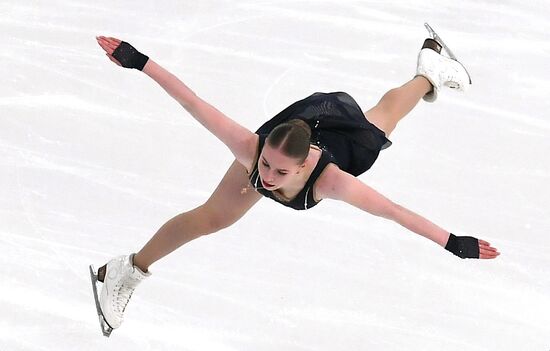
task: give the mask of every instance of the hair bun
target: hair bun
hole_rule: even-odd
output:
[[[311,127],[304,121],[300,119],[295,118],[287,122],[289,124],[303,128],[305,130],[309,140],[311,137],[312,132],[311,131]]]

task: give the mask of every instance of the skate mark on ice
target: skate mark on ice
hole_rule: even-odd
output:
[[[294,69],[296,65],[291,65],[286,69],[277,77],[276,77],[271,85],[267,88],[263,98],[262,105],[263,105],[264,117],[269,116],[269,112],[267,110],[267,100],[271,93],[273,89],[281,80],[284,77],[293,69]]]

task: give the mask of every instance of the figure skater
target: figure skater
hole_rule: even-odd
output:
[[[422,98],[429,102],[434,102],[444,85],[463,91],[470,83],[469,76],[462,64],[442,54],[440,43],[430,38],[426,39],[418,56],[416,74],[412,80],[385,93],[377,105],[364,113],[354,99],[344,92],[316,93],[292,104],[260,127],[255,133],[236,122],[199,97],[174,75],[126,42],[110,37],[99,36],[96,40],[111,61],[120,66],[140,70],[155,81],[199,122],[229,148],[236,158],[207,202],[191,210],[180,214],[166,222],[138,253],[114,258],[97,271],[96,279],[103,284],[100,297],[96,297],[98,311],[104,320],[104,328],[111,331],[121,325],[124,311],[135,288],[142,280],[150,275],[149,266],[184,244],[201,236],[216,232],[235,223],[263,196],[297,210],[311,209],[325,199],[340,200],[374,215],[392,220],[413,232],[433,241],[460,258],[495,259],[500,253],[486,241],[467,236],[456,236],[425,218],[391,201],[356,178],[372,166],[381,150],[392,144],[388,138],[400,120],[409,113]]]

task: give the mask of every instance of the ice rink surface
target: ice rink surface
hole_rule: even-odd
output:
[[[550,8],[545,1],[205,1],[51,1],[0,1],[0,249],[0,350],[252,350],[256,351],[413,350],[550,350],[550,161],[550,103],[547,97],[550,86]],[[206,201],[232,161],[231,152],[143,73],[114,66],[94,40],[96,35],[114,36],[127,41],[181,78],[197,94],[252,131],[289,104],[314,92],[346,91],[367,111],[387,90],[407,82],[415,73],[417,52],[427,34],[422,23],[428,21],[470,70],[474,84],[464,95],[445,90],[435,104],[420,102],[391,135],[393,146],[383,151],[374,167],[359,178],[394,201],[421,214],[455,234],[476,236],[490,242],[503,253],[495,261],[461,260],[435,244],[395,224],[330,199],[306,212],[293,211],[267,199],[261,200],[240,222],[218,233],[191,242],[151,267],[153,276],[139,287],[127,308],[125,324],[108,339],[101,337],[91,292],[87,266],[139,250],[165,221]]]

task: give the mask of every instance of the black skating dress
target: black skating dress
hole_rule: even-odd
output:
[[[249,177],[252,186],[261,194],[289,207],[299,210],[309,209],[318,203],[313,197],[313,185],[326,166],[330,163],[334,163],[342,170],[357,176],[371,168],[378,156],[380,151],[392,145],[383,132],[367,120],[357,102],[349,95],[343,92],[323,93],[317,92],[302,100],[293,103],[261,126],[255,133],[260,135],[256,161]],[[305,121],[312,129],[311,143],[321,148],[322,154],[317,165],[303,188],[298,195],[289,201],[284,200],[262,187],[258,169],[258,159],[268,134],[278,125],[296,118]]]

